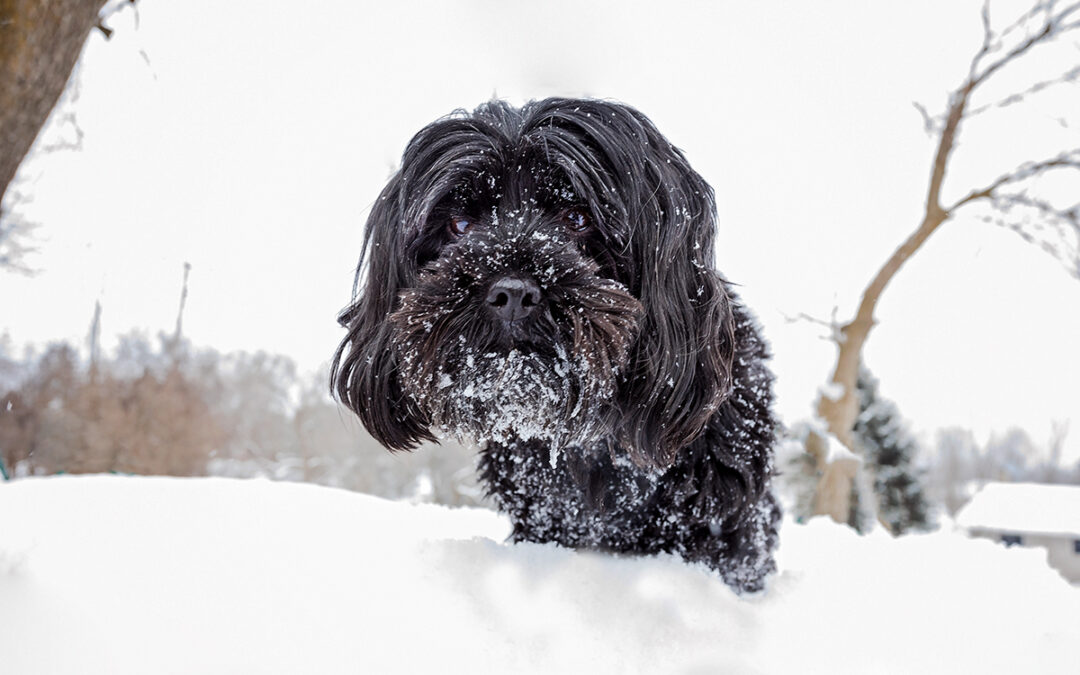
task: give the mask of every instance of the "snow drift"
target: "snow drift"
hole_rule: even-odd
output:
[[[840,673],[1073,672],[1080,635],[1080,593],[1046,567],[1039,551],[1011,549],[945,532],[893,540],[883,533],[862,537],[826,522],[783,526],[779,574],[765,593],[740,599],[704,568],[689,567],[673,557],[621,558],[538,545],[505,545],[508,523],[492,512],[397,503],[329,488],[259,481],[110,477],[59,477],[0,483],[0,672],[9,673],[374,673],[457,672]]]

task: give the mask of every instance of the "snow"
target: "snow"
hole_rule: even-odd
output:
[[[957,517],[957,524],[969,529],[979,528],[1005,532],[1071,535],[1080,538],[1080,486],[1025,483],[989,483],[982,488],[960,512]]]
[[[844,396],[846,389],[842,383],[834,381],[831,381],[826,384],[819,387],[819,394],[825,398],[832,401],[840,401]]]
[[[503,544],[509,526],[500,516],[486,511],[397,503],[329,488],[264,481],[70,476],[0,483],[0,670],[7,675],[30,673],[397,673],[402,672],[559,673],[938,673],[1075,672],[1075,646],[1080,643],[1080,593],[1051,571],[1038,551],[1005,547],[947,532],[893,539],[879,532],[863,538],[825,521],[783,525],[779,574],[765,593],[739,599],[713,574],[668,556],[635,559],[574,552],[549,545]]]
[[[806,440],[810,433],[816,434],[824,445],[824,460],[827,464],[843,461],[853,462],[860,465],[863,461],[863,457],[846,447],[841,441],[828,431],[827,422],[817,417],[807,420],[802,420],[792,425],[790,429],[790,436],[799,441],[791,447],[781,451],[788,455],[802,452],[806,445]]]

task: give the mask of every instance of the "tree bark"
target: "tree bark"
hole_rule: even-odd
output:
[[[893,253],[879,270],[864,291],[854,319],[840,327],[836,341],[838,349],[837,360],[830,381],[833,385],[830,395],[819,393],[816,408],[818,418],[824,422],[828,431],[857,456],[862,456],[853,439],[852,432],[858,412],[856,382],[864,345],[875,323],[874,312],[884,290],[906,262],[951,215],[940,205],[941,191],[949,160],[970,94],[977,82],[970,76],[966,83],[954,93],[938,143],[928,188],[924,215],[920,225]],[[815,514],[829,515],[838,522],[846,522],[850,496],[850,479],[858,468],[849,461],[822,465],[822,478],[815,500]]]
[[[99,21],[98,14],[106,0],[0,0],[0,200],[6,192],[21,162],[31,147],[64,89],[89,33]]]
[[[858,409],[855,393],[856,380],[863,347],[876,321],[873,317],[874,310],[885,288],[902,266],[923,244],[936,229],[948,218],[948,214],[939,208],[929,209],[918,229],[895,251],[864,291],[855,319],[840,328],[837,362],[830,380],[842,394],[836,399],[822,394],[818,397],[817,414],[826,424],[828,431],[849,448],[856,452],[851,435]]]

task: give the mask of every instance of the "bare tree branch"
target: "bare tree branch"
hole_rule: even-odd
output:
[[[1056,78],[1040,81],[987,107],[968,108],[974,93],[1000,70],[1031,52],[1036,47],[1080,27],[1080,2],[1070,2],[1060,7],[1055,0],[1037,2],[1003,30],[994,30],[988,0],[981,9],[982,42],[970,62],[966,78],[950,93],[944,114],[932,117],[921,104],[915,104],[923,119],[924,128],[939,139],[932,163],[922,218],[917,228],[895,249],[863,291],[854,319],[839,327],[838,352],[830,384],[844,393],[837,398],[819,395],[816,406],[818,417],[826,423],[829,432],[856,453],[852,432],[859,408],[854,392],[863,346],[876,323],[874,312],[883,292],[905,263],[956,210],[976,202],[986,202],[1000,217],[1000,223],[1060,258],[1070,262],[1070,271],[1080,278],[1080,204],[1063,209],[1042,198],[1031,197],[1024,189],[1026,183],[1055,171],[1080,169],[1080,149],[1073,149],[1050,158],[1023,163],[987,185],[973,189],[946,209],[941,205],[941,197],[952,153],[956,147],[964,120],[989,108],[1011,106],[1057,83],[1080,79],[1080,68],[1070,68]],[[1041,236],[1046,228],[1054,231],[1056,242]],[[1076,245],[1068,244],[1071,235]]]
[[[106,40],[111,39],[114,31],[110,28],[105,25],[103,18],[99,18],[98,22],[93,26],[100,31],[103,35]]]
[[[1028,162],[1003,175],[985,187],[974,190],[946,209],[946,213],[952,214],[958,209],[966,204],[983,199],[994,199],[999,189],[1005,186],[1023,181],[1055,169],[1075,169],[1080,170],[1080,147],[1060,154],[1050,159],[1034,162]]]
[[[995,35],[991,27],[990,12],[990,0],[984,0],[980,14],[983,30],[983,41],[981,46],[972,59],[969,69],[968,81],[975,80],[977,66],[980,60],[987,54],[998,49],[1000,45],[996,46],[994,44]]]
[[[832,316],[830,320],[821,319],[804,312],[793,315],[784,314],[785,321],[788,323],[794,323],[805,322],[822,326],[828,329],[829,333],[826,335],[818,336],[822,339],[839,345],[844,339],[842,330],[843,326],[837,319],[838,307],[834,306],[832,310]]]
[[[75,113],[69,111],[61,114],[56,117],[58,121],[58,126],[66,125],[74,132],[75,136],[74,140],[63,138],[55,142],[40,146],[40,152],[45,153],[50,153],[60,151],[82,150],[85,134],[79,123]]]
[[[1003,108],[1025,101],[1029,96],[1043,91],[1055,85],[1071,82],[1077,82],[1080,78],[1080,64],[1055,78],[1038,82],[1032,85],[1023,91],[1011,94],[993,103],[989,103],[970,110],[967,115],[968,119],[992,109]]]
[[[930,114],[924,105],[916,101],[912,104],[920,114],[923,120],[924,130],[927,134],[932,136],[938,132],[940,123],[936,117],[930,115]]]
[[[1070,274],[1080,279],[1080,201],[1065,208],[1058,206],[1045,199],[1031,196],[1025,191],[999,195],[992,200],[994,214],[985,216],[983,220],[1013,231],[1027,243],[1037,245],[1045,252],[1059,260]]]
[[[984,41],[983,46],[973,59],[968,81],[972,90],[1007,64],[1015,60],[1037,45],[1046,42],[1080,26],[1080,20],[1067,21],[1072,15],[1080,13],[1080,2],[1071,3],[1055,13],[1054,9],[1056,2],[1052,1],[1038,4],[1004,32],[995,36],[990,28],[988,4],[984,6]],[[1003,36],[1014,28],[1027,23],[1037,9],[1042,9],[1044,16],[1042,24],[1036,32],[1030,35],[980,71],[979,67],[983,58],[1003,47]],[[995,37],[999,40],[996,46],[992,43]]]

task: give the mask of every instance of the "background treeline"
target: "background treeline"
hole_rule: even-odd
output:
[[[136,332],[122,337],[111,354],[101,355],[93,338],[84,349],[63,342],[17,355],[9,340],[0,338],[0,466],[9,477],[66,473],[119,473],[188,476],[260,477],[317,483],[386,497],[455,505],[481,505],[485,501],[475,479],[474,452],[452,443],[424,447],[413,453],[390,454],[365,433],[354,417],[329,398],[326,373],[301,374],[290,358],[262,353],[228,353],[192,346],[186,339],[163,333],[154,338]],[[957,428],[939,431],[930,447],[923,447],[908,429],[895,404],[879,396],[877,380],[864,368],[859,378],[860,413],[855,432],[865,460],[855,480],[849,525],[863,532],[879,522],[895,534],[933,529],[941,513],[952,517],[980,485],[989,481],[1026,481],[1080,484],[1080,465],[1061,462],[1067,428],[1055,426],[1048,443],[1037,443],[1023,430],[1011,429],[980,444],[970,431]],[[801,425],[795,424],[781,462],[781,489],[789,510],[796,518],[809,518],[820,471],[797,438]]]
[[[188,341],[163,334],[154,339],[138,333],[122,337],[113,353],[103,357],[92,344],[86,355],[70,344],[60,343],[16,357],[8,340],[0,341],[0,461],[8,476],[114,472],[146,475],[260,477],[318,483],[391,498],[465,505],[483,500],[474,478],[473,453],[454,444],[422,448],[413,453],[390,454],[365,434],[352,415],[343,411],[328,397],[325,373],[302,376],[289,358],[261,353],[220,353],[211,349],[195,349]]]

